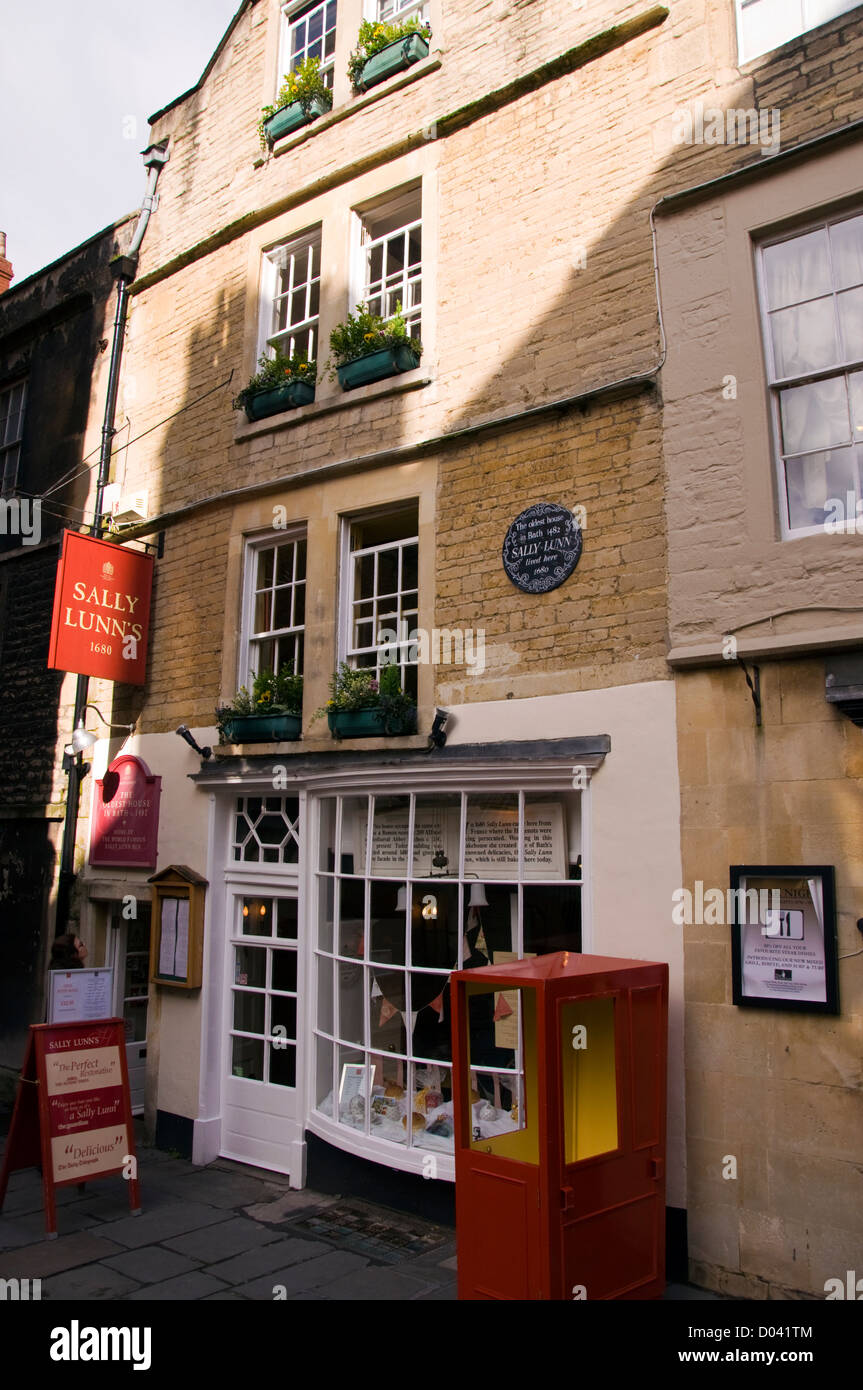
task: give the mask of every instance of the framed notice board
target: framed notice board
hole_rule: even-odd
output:
[[[153,901],[150,955],[150,980],[156,984],[188,990],[200,988],[202,983],[203,929],[206,880],[186,865],[172,865],[150,878]]]

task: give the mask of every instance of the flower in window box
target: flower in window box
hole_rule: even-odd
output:
[[[336,376],[345,390],[416,368],[423,350],[421,341],[411,337],[399,302],[394,316],[388,320],[369,311],[364,304],[357,305],[356,314],[348,314],[346,321],[333,329],[330,336],[331,358],[327,365],[330,377]]]
[[[227,743],[294,741],[300,737],[302,718],[303,675],[295,674],[290,663],[284,663],[276,674],[269,668],[264,668],[254,679],[251,693],[243,685],[229,706],[217,708],[216,713],[221,741]]]
[[[264,107],[257,127],[262,150],[268,149],[278,137],[309,123],[332,108],[332,93],[319,73],[320,62],[319,58],[307,58],[289,73],[284,76],[283,83],[276,96],[275,103]]]
[[[431,27],[414,17],[399,22],[389,23],[365,21],[360,25],[357,46],[348,60],[348,74],[355,94],[361,92],[428,55]]]
[[[416,726],[416,705],[401,689],[399,667],[393,664],[383,667],[379,682],[368,668],[355,670],[342,661],[330,680],[330,697],[325,706],[316,712],[315,719],[326,715],[331,733],[337,738],[349,737],[387,736],[414,733]]]
[[[233,409],[244,409],[248,420],[252,421],[309,403],[314,399],[317,368],[315,360],[307,360],[300,354],[286,355],[277,350],[273,358],[262,356],[259,361],[259,370],[233,400]]]

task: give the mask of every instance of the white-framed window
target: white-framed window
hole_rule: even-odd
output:
[[[18,480],[20,453],[26,401],[26,382],[18,382],[10,386],[0,389],[0,496],[9,496],[15,492]]]
[[[238,685],[249,685],[254,676],[264,669],[279,671],[286,662],[296,674],[303,674],[307,543],[304,532],[298,531],[276,541],[270,539],[248,543],[246,555],[243,638],[241,648]]]
[[[421,337],[422,295],[422,212],[421,189],[417,188],[359,213],[360,231],[359,287],[355,302],[366,304],[370,312],[389,320],[400,304],[411,338]]]
[[[307,360],[315,359],[318,352],[318,334],[320,298],[321,232],[318,228],[264,253],[263,264],[259,355],[273,355],[277,349],[288,355],[300,354]]]
[[[851,522],[855,520],[857,500],[863,502],[863,212],[825,220],[802,231],[762,244],[758,253],[762,322],[772,405],[782,528],[785,537],[817,533],[852,501]]]
[[[739,62],[745,63],[857,7],[861,0],[735,0],[737,17]]]
[[[328,87],[333,87],[337,13],[337,0],[294,0],[283,6],[279,74],[279,86],[283,75],[292,71],[308,58],[317,58],[320,63],[320,73]]]
[[[294,797],[251,795],[237,797],[232,825],[231,855],[235,866],[271,864],[276,865],[297,865],[299,856],[299,799]]]
[[[520,785],[515,773],[515,790],[469,774],[461,790],[437,790],[423,784],[392,789],[324,793],[311,804],[315,842],[311,919],[314,946],[312,1123],[345,1147],[403,1167],[420,1166],[427,1152],[453,1153],[450,975],[454,969],[470,969],[560,950],[582,951],[583,871],[582,793]],[[471,1019],[471,1069],[475,1121],[484,1137],[524,1126],[524,1093],[518,1017],[503,993],[483,1000],[483,1016]]]
[[[428,0],[370,0],[368,17],[377,19],[382,22],[397,23],[409,18],[415,17],[425,24],[429,20],[429,5]]]
[[[342,600],[340,658],[355,668],[371,668],[379,679],[382,664],[398,663],[403,691],[417,701],[418,543],[418,506],[415,502],[343,521],[340,595]]]

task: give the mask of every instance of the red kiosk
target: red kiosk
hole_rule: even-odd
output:
[[[457,972],[452,975],[456,1193],[459,1299],[597,1300],[658,1298],[664,1289],[666,1054],[669,968],[664,964],[559,952],[498,966]]]

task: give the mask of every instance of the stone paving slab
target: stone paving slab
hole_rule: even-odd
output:
[[[290,1190],[270,1202],[259,1203],[245,1208],[246,1215],[256,1220],[272,1224],[290,1220],[299,1212],[311,1209],[324,1209],[334,1205],[343,1199],[337,1196],[324,1196],[309,1189],[297,1190]]]
[[[278,1189],[273,1189],[259,1179],[206,1170],[190,1176],[179,1177],[174,1180],[165,1180],[165,1185],[177,1196],[185,1200],[200,1202],[227,1209],[259,1203],[265,1203],[278,1195]]]
[[[327,1284],[320,1292],[321,1299],[360,1301],[402,1301],[411,1300],[434,1291],[435,1285],[389,1266],[384,1268],[374,1267],[352,1273]]]
[[[198,1301],[225,1288],[219,1281],[202,1271],[194,1271],[147,1287],[126,1295],[126,1301]]]
[[[273,1243],[239,1254],[231,1259],[209,1266],[207,1272],[232,1284],[249,1282],[276,1269],[286,1269],[329,1252],[330,1247],[320,1242],[298,1239],[279,1238]]]
[[[173,1206],[160,1208],[148,1213],[145,1209],[140,1217],[132,1217],[108,1223],[98,1228],[101,1235],[128,1248],[160,1243],[171,1237],[178,1236],[224,1220],[225,1214],[222,1210],[200,1204],[177,1203]]]
[[[241,1215],[225,1221],[225,1211],[220,1211],[221,1223],[168,1239],[163,1242],[168,1248],[193,1257],[208,1265],[247,1252],[251,1249],[281,1240],[281,1233],[271,1231]]]
[[[197,1261],[158,1245],[153,1245],[131,1250],[105,1260],[104,1264],[143,1285],[166,1281],[173,1277],[190,1272],[200,1267]]]
[[[57,1224],[58,1238],[98,1226],[100,1223],[86,1211],[80,1211],[78,1204],[57,1210]],[[44,1212],[40,1210],[16,1217],[14,1224],[18,1230],[25,1233],[29,1244],[45,1240],[45,1223]],[[2,1243],[5,1223],[0,1222],[0,1243]]]
[[[273,1300],[273,1286],[283,1286],[289,1298],[295,1293],[317,1289],[343,1276],[368,1267],[368,1262],[364,1257],[341,1251],[332,1251],[326,1255],[280,1271],[275,1271],[269,1276],[238,1286],[238,1292],[249,1298],[259,1300]]]
[[[116,1300],[140,1287],[140,1282],[108,1267],[103,1263],[96,1263],[55,1275],[42,1282],[42,1299],[74,1302],[81,1301]]]
[[[40,1277],[44,1279],[61,1272],[99,1261],[116,1254],[122,1253],[122,1247],[101,1235],[106,1228],[99,1228],[99,1237],[88,1231],[62,1236],[52,1241],[42,1241],[36,1244],[3,1253],[0,1257],[0,1277]]]

